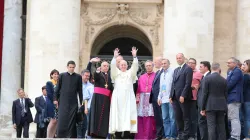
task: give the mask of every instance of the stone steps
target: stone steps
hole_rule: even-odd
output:
[[[13,124],[9,125],[6,127],[1,129],[0,132],[1,132],[0,134],[0,138],[1,140],[4,139],[16,138],[16,133],[15,129],[13,129],[12,125]],[[31,123],[30,125],[29,132],[29,138],[35,138],[36,129],[36,125],[35,123]]]

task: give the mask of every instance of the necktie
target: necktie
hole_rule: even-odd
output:
[[[178,67],[177,75],[180,73],[181,69],[181,67]]]
[[[46,95],[45,98],[46,104],[48,101],[48,97]]]
[[[201,81],[204,77],[204,74],[201,79]]]
[[[21,98],[21,108],[22,108],[21,112],[21,116],[24,117],[25,113],[25,109],[24,111],[25,107],[23,102],[23,98]]]

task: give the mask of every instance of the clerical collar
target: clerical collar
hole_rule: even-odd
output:
[[[106,75],[107,74],[109,73],[101,72]]]
[[[67,72],[69,75],[73,75],[75,73],[73,72],[74,73]]]

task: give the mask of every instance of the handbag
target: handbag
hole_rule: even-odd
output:
[[[85,108],[83,104],[78,110],[77,115],[76,122],[79,123],[83,121],[85,117],[84,110],[84,109]]]

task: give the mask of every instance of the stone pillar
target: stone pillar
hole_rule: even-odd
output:
[[[250,1],[248,0],[240,0],[238,1],[237,14],[237,33],[236,56],[239,60],[243,62],[244,61],[247,59],[250,59],[250,40],[249,42],[250,34],[250,20],[249,16],[250,12]]]
[[[175,57],[177,53],[183,53],[187,58],[194,57],[198,62],[204,60],[213,61],[213,37],[214,31],[213,33],[214,27],[214,0],[190,0],[186,1],[180,0],[165,0],[164,3],[164,56],[170,59],[172,66],[176,66],[176,62]]]
[[[13,100],[17,98],[17,89],[20,88],[21,82],[21,33],[22,21],[20,17],[21,17],[22,13],[22,0],[5,0],[4,17],[3,41],[2,63],[1,94],[1,109],[0,113],[3,115],[11,115],[11,109]]]
[[[46,83],[50,79],[49,75],[52,69],[56,69],[60,72],[64,72],[68,70],[66,66],[68,61],[72,60],[76,62],[76,70],[78,73],[79,65],[79,51],[80,11],[80,0],[28,0],[27,23],[27,42],[26,55],[25,82],[25,89],[32,101],[34,101],[34,99],[42,94],[41,89]]]
[[[214,40],[214,61],[220,63],[221,65],[222,71],[222,75],[226,77],[227,68],[228,70],[226,63],[229,57],[235,56],[236,44],[236,35],[237,31],[236,27],[237,9],[237,1],[239,0],[226,0],[228,1],[222,0],[216,0],[215,5],[215,11]]]

